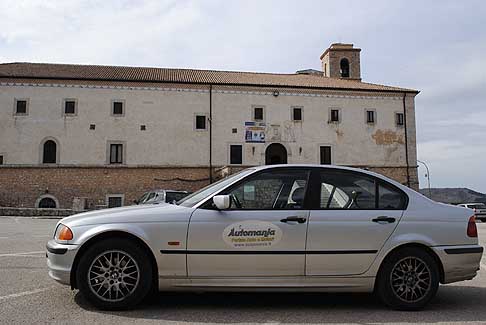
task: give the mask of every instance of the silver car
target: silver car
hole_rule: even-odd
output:
[[[134,201],[135,204],[154,204],[169,203],[173,203],[178,201],[190,194],[190,192],[185,191],[169,190],[159,189],[148,192],[145,192],[139,199]]]
[[[385,304],[396,309],[413,310],[423,308],[434,296],[440,284],[473,279],[478,271],[483,250],[479,245],[474,217],[469,209],[437,203],[406,187],[379,174],[352,168],[316,165],[274,165],[247,169],[191,194],[174,205],[142,205],[83,213],[63,219],[57,224],[53,238],[47,244],[49,276],[78,290],[97,307],[105,309],[121,309],[133,307],[143,299],[153,287],[163,291],[187,290],[196,291],[222,290],[241,291],[293,291],[376,292]]]

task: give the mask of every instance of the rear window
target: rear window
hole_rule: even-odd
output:
[[[168,203],[171,203],[176,202],[188,195],[188,193],[178,192],[166,192],[166,197],[165,201]]]

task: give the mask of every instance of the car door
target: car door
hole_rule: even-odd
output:
[[[407,195],[394,186],[376,178],[364,173],[329,168],[313,171],[312,183],[314,196],[313,206],[310,212],[307,242],[306,275],[355,275],[364,273],[371,265],[378,253],[397,225],[407,204]]]
[[[305,265],[305,250],[307,223],[309,211],[305,207],[309,170],[303,169],[274,168],[253,174],[220,193],[230,195],[232,199],[231,209],[221,211],[216,209],[211,199],[193,213],[189,224],[187,258],[188,275],[192,277],[197,276],[303,276]]]

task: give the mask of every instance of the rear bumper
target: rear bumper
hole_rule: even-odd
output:
[[[466,280],[469,280],[475,277],[480,267],[480,263],[483,252],[483,247],[476,245],[463,245],[459,246],[441,246],[431,247],[439,257],[442,263],[444,271],[444,283],[449,283]]]
[[[47,253],[46,254],[47,259],[48,273],[51,278],[61,283],[66,285],[70,285],[70,278],[71,268],[79,245],[70,245],[60,244],[54,241],[55,240],[50,240],[46,246]]]

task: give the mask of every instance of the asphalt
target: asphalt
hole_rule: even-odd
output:
[[[135,310],[119,312],[100,311],[91,307],[78,292],[56,283],[47,276],[45,254],[45,243],[51,237],[57,220],[7,217],[0,217],[0,324],[35,323],[72,323],[76,324],[97,323],[109,324],[114,323],[169,323],[173,324],[192,323],[242,324],[246,323],[265,324],[327,323],[342,324],[382,324],[386,323],[407,324],[423,323],[446,324],[486,324],[486,258],[483,258],[480,274],[473,280],[441,286],[437,295],[426,310],[418,312],[400,312],[388,310],[371,294],[360,294],[242,293],[162,293],[150,298]],[[486,224],[478,223],[480,238],[483,247],[486,242]]]

